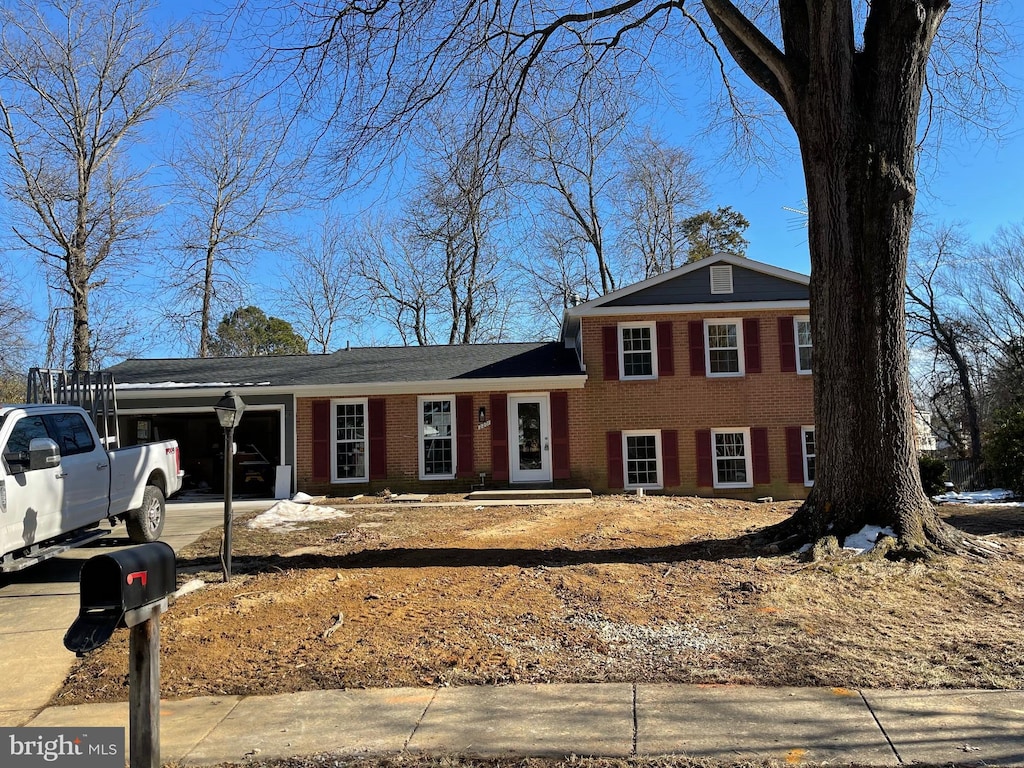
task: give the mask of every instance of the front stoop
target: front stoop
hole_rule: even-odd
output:
[[[591,500],[593,496],[591,489],[564,489],[545,488],[541,489],[510,489],[475,491],[466,496],[467,501],[521,501],[558,499],[559,500]]]

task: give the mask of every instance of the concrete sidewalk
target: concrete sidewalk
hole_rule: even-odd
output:
[[[225,696],[163,702],[161,709],[162,760],[191,766],[329,752],[347,755],[393,753],[450,753],[473,756],[600,756],[615,757],[677,755],[734,762],[749,759],[774,759],[791,763],[832,763],[888,766],[910,763],[1024,765],[1024,691],[895,691],[612,683],[608,684],[489,686],[431,689],[383,689],[305,692],[271,696]],[[127,726],[127,703],[47,708],[29,721],[28,726],[80,727]]]

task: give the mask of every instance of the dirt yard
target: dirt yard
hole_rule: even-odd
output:
[[[1011,556],[982,563],[950,557],[925,565],[850,556],[820,564],[753,548],[746,536],[786,517],[795,506],[686,498],[617,496],[585,503],[523,507],[348,505],[348,517],[285,533],[248,529],[241,515],[234,534],[233,581],[221,584],[216,529],[179,555],[179,584],[198,577],[209,583],[175,603],[162,622],[162,695],[171,698],[216,694],[264,694],[312,689],[526,682],[665,681],[856,687],[1024,688],[1024,509],[1000,507],[945,507],[943,511],[956,525],[1003,543]],[[59,704],[127,699],[127,632],[119,631],[107,646],[79,662],[55,700]]]

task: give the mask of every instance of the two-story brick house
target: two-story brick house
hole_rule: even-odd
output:
[[[523,484],[582,485],[598,491],[639,488],[684,494],[803,497],[815,471],[808,277],[732,255],[719,255],[672,271],[567,310],[558,341],[548,343],[349,349],[326,355],[247,359],[131,360],[114,367],[124,434],[178,437],[186,456],[217,440],[211,406],[229,385],[249,403],[252,428],[246,439],[267,445],[268,462],[290,468],[293,488],[313,493],[348,495],[384,488],[429,491],[465,490],[482,480],[489,487]]]

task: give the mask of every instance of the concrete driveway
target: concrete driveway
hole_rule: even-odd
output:
[[[107,536],[87,546],[72,550],[21,572],[0,576],[0,727],[22,726],[45,707],[70,672],[75,656],[64,648],[63,637],[79,611],[79,573],[83,562],[97,553],[131,545],[121,524]],[[223,501],[181,503],[172,501],[167,504],[167,517],[162,539],[176,550],[190,543],[206,530],[223,524]],[[270,508],[274,501],[235,501],[235,511]]]

